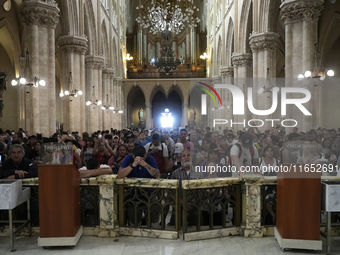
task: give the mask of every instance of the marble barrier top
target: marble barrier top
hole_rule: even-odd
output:
[[[133,178],[117,179],[117,175],[111,174],[113,175],[102,175],[97,177],[85,178],[81,179],[80,182],[81,185],[107,185],[120,184],[130,186],[157,187],[166,188],[176,188],[179,184],[178,180],[162,179]],[[266,177],[257,175],[245,175],[240,177],[234,178],[215,178],[207,179],[187,180],[183,180],[182,183],[184,189],[203,188],[208,188],[242,183],[246,183],[246,185],[257,184],[275,184],[277,181],[277,177],[271,176]],[[37,178],[22,179],[24,186],[39,186],[39,179]],[[325,180],[340,181],[340,176],[321,176],[321,181]]]

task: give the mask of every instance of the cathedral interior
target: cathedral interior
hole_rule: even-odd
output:
[[[199,99],[205,91],[194,89],[200,83],[214,88],[218,84],[231,84],[237,87],[246,95],[248,87],[255,91],[252,102],[255,108],[263,110],[271,107],[273,87],[303,87],[311,92],[311,99],[305,105],[312,116],[303,116],[301,112],[288,108],[286,116],[279,112],[281,107],[269,116],[273,119],[297,119],[300,130],[321,127],[335,127],[338,123],[336,110],[340,107],[338,96],[340,57],[340,2],[335,0],[191,0],[184,1],[120,0],[2,0],[0,12],[0,39],[1,127],[7,129],[23,129],[34,133],[53,134],[56,129],[75,130],[79,132],[136,127],[149,129],[162,126],[162,117],[171,116],[171,127],[198,126],[213,126],[213,120],[217,118],[238,121],[263,118],[246,109],[244,116],[234,115],[232,94],[226,89],[216,88],[221,104],[214,104],[215,99],[208,96],[208,112],[203,114]]]

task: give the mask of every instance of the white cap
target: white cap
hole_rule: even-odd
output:
[[[175,153],[181,153],[184,149],[184,147],[182,143],[176,143],[175,148]]]

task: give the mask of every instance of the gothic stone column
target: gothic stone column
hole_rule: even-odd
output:
[[[23,1],[19,8],[19,15],[26,31],[23,41],[25,50],[29,50],[32,71],[33,75],[45,80],[47,85],[44,87],[40,86],[36,88],[31,88],[31,93],[27,95],[26,106],[26,129],[32,134],[41,133],[45,136],[52,135],[56,129],[56,109],[55,80],[55,29],[59,21],[59,10],[56,3],[52,1],[45,2],[41,1]]]
[[[85,57],[86,79],[85,85],[86,89],[86,96],[85,101],[92,100],[101,100],[103,103],[102,94],[102,69],[104,65],[104,60],[102,56],[91,56],[89,55]],[[91,105],[86,107],[86,118],[87,122],[86,125],[86,129],[91,133],[95,131],[100,130],[102,126],[102,111],[101,106],[95,105]],[[94,92],[92,91],[94,86]]]
[[[152,104],[148,102],[146,102],[146,128],[148,129],[152,128],[153,124],[152,126],[151,116],[152,108]]]
[[[66,96],[62,99],[64,103],[63,104],[65,109],[67,109],[66,114],[66,129],[74,131],[85,132],[85,113],[85,66],[84,55],[88,48],[87,39],[85,36],[81,37],[66,35],[68,36],[61,36],[58,40],[58,46],[62,52],[62,70],[61,83],[63,87],[63,91],[70,90],[69,85],[69,73],[72,72],[73,82],[72,89],[80,90],[84,93],[71,101],[70,101],[68,96]]]
[[[254,108],[258,110],[266,110],[271,108],[272,104],[272,93],[268,92],[264,93],[258,93],[259,89],[265,88],[265,91],[269,90],[276,85],[275,79],[276,77],[276,50],[278,46],[279,40],[279,34],[270,32],[262,33],[257,33],[253,32],[250,38],[250,46],[252,50],[253,54],[253,95],[252,99]],[[260,116],[252,114],[252,118],[257,119],[261,119],[263,120],[267,118],[271,119],[273,115],[267,116]],[[264,128],[270,128],[272,123],[264,121],[265,125]],[[281,119],[280,112],[275,112],[274,114],[276,118]]]
[[[103,75],[103,94],[102,96],[103,100],[103,104],[107,104],[111,106],[115,107],[115,105],[112,99],[113,93],[113,89],[111,85],[113,78],[114,74],[114,70],[111,68],[106,68],[108,69],[103,69],[102,73]],[[112,123],[113,117],[113,111],[109,109],[104,111],[103,112],[103,124],[102,129],[104,130],[108,130],[112,127],[113,127]],[[107,100],[107,94],[108,96],[108,103]]]
[[[248,78],[252,77],[252,55],[249,53],[240,54],[236,54],[234,53],[232,57],[232,61],[234,68],[234,85],[241,89],[243,92],[245,96],[245,100],[246,100],[246,96],[247,94],[245,90],[246,87],[251,86],[252,86],[252,84],[248,84],[250,79]],[[233,130],[237,131],[238,130],[242,130],[247,124],[248,115],[250,115],[248,112],[248,108],[246,104],[245,106],[245,110],[244,115],[233,115],[233,123],[241,123],[239,124],[233,125]],[[245,124],[244,126],[244,123],[245,120]]]
[[[257,184],[256,181],[259,177],[245,177],[246,195],[246,227],[244,231],[244,237],[263,237],[263,230],[261,227],[261,184]]]
[[[226,120],[230,121],[232,118],[232,98],[230,94],[230,91],[226,89],[221,89],[221,98],[223,105],[223,110],[222,108],[223,115],[222,115]],[[222,84],[227,84],[231,85],[234,84],[233,78],[234,76],[234,68],[230,67],[221,67],[220,71],[222,79]]]
[[[324,0],[292,0],[283,2],[281,6],[281,17],[284,22],[286,34],[285,37],[285,49],[286,57],[285,61],[286,71],[286,87],[303,87],[310,90],[312,94],[312,84],[306,79],[303,81],[298,81],[297,78],[299,74],[312,69],[313,63],[315,36],[317,32],[315,23],[317,23],[323,9]],[[312,116],[306,116],[294,107],[292,106],[287,108],[287,119],[296,119],[299,123],[298,127],[303,131],[307,131],[312,128],[315,121]],[[311,102],[310,102],[303,105],[311,112],[311,107],[317,110],[320,106],[315,103],[314,102],[312,107]]]

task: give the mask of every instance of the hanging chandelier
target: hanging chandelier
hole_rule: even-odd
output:
[[[103,111],[108,110],[114,110],[114,107],[109,104],[108,94],[107,93],[106,102],[103,106],[102,104],[102,110],[105,110]]]
[[[177,70],[177,66],[181,64],[182,64],[180,60],[175,57],[175,53],[170,44],[164,44],[160,51],[161,57],[157,57],[156,59],[152,64],[157,67],[158,70],[161,71],[163,70],[166,74],[167,75],[169,75],[170,72],[173,72]]]
[[[82,95],[82,91],[75,89],[73,89],[73,83],[72,72],[70,72],[69,81],[69,90],[65,90],[65,92],[60,92],[59,95],[60,97],[69,96],[69,100],[72,101],[74,100],[72,99],[78,96],[78,95]]]
[[[95,90],[93,85],[93,92],[90,100],[86,102],[87,107],[88,106],[92,105],[96,106],[96,105],[100,106],[102,103],[102,101],[95,99]]]
[[[318,45],[316,42],[314,45],[314,50],[313,65],[311,70],[306,70],[303,74],[299,74],[298,76],[298,80],[300,81],[306,78],[309,79],[313,78],[314,79],[318,79],[321,81],[325,80],[326,76],[333,77],[335,74],[333,70],[322,69],[321,67],[321,63],[320,54],[318,51]]]
[[[148,29],[149,33],[154,34],[161,32],[168,31],[172,33],[178,34],[182,32],[186,27],[191,28],[197,27],[197,24],[201,21],[198,17],[199,8],[194,5],[193,0],[146,0],[143,5],[137,6],[138,16],[136,20],[144,29]]]
[[[116,113],[122,114],[123,112],[123,110],[118,109],[118,100],[116,100],[116,109],[113,110],[113,113],[117,114]]]
[[[44,80],[40,79],[36,76],[33,76],[31,67],[30,62],[29,54],[28,50],[26,50],[25,63],[24,71],[24,75],[15,79],[12,80],[11,83],[12,86],[15,86],[19,84],[22,85],[26,85],[28,86],[26,92],[26,93],[30,93],[30,89],[33,85],[33,87],[44,86],[46,85],[46,82]]]

